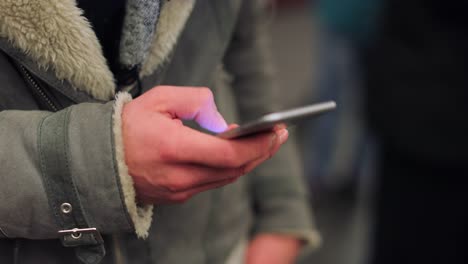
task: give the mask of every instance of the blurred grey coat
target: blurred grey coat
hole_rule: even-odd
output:
[[[292,234],[313,244],[319,242],[309,214],[306,194],[292,144],[286,147],[273,159],[250,175],[227,187],[199,194],[184,204],[168,206],[147,206],[136,204],[132,183],[125,166],[120,131],[120,110],[128,96],[122,95],[114,102],[116,87],[95,35],[73,0],[45,0],[41,1],[1,1],[0,6],[0,174],[0,263],[79,263],[99,263],[103,255],[103,244],[107,252],[101,263],[223,263],[251,236],[260,232]],[[139,76],[143,93],[159,84],[213,87],[219,110],[230,123],[236,121],[238,114],[244,121],[274,109],[275,103],[269,99],[271,67],[266,47],[265,10],[262,1],[211,1],[173,0],[164,3],[152,43],[139,65]],[[96,227],[96,231],[58,234],[59,230],[70,230]],[[119,88],[136,95],[138,84]],[[72,209],[65,207],[63,203],[69,203]]]

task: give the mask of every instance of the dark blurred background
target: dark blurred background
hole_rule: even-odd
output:
[[[311,200],[318,228],[323,235],[323,246],[316,252],[305,251],[298,263],[339,264],[369,263],[374,264],[397,263],[468,263],[468,256],[463,246],[468,232],[467,184],[468,170],[468,64],[468,1],[404,0],[273,0],[273,13],[271,26],[274,56],[277,66],[278,93],[282,95],[282,109],[327,100],[337,100],[338,111],[290,129],[302,152],[302,161],[312,195]]]

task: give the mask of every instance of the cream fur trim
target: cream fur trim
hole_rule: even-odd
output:
[[[83,91],[100,100],[109,100],[114,96],[115,86],[112,74],[107,65],[99,42],[87,19],[82,16],[82,10],[77,7],[75,0],[0,0],[0,36],[9,40],[13,46],[25,53],[38,63],[40,67],[53,69],[58,79],[68,81],[78,90]],[[175,45],[194,7],[195,0],[170,0],[163,5],[149,52],[148,56],[142,67],[141,77],[147,76],[154,72],[159,66],[167,60]]]
[[[150,49],[148,57],[142,68],[141,75],[142,77],[147,76],[154,72],[161,64],[165,62],[172,51],[193,9],[196,0],[172,0],[170,1],[166,1],[163,6],[161,11],[155,34],[154,33],[153,43]]]
[[[82,16],[82,12],[76,5],[75,0],[0,0],[0,36],[8,39],[14,46],[27,54],[43,68],[52,68],[59,79],[70,81],[75,88],[88,93],[97,99],[106,100],[111,99],[114,93],[114,84],[112,75],[101,52],[101,47],[88,21]]]
[[[125,205],[134,225],[135,231],[138,237],[145,238],[148,236],[148,231],[151,225],[153,212],[153,205],[145,205],[141,207],[137,206],[136,201],[136,194],[133,185],[133,179],[128,173],[128,168],[125,162],[125,156],[122,131],[122,120],[121,116],[124,105],[132,100],[130,94],[126,93],[118,93],[115,102],[113,118],[114,123],[113,128],[115,144],[116,157],[119,175],[124,197]]]

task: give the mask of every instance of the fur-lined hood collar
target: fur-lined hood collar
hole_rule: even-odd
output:
[[[12,46],[24,53],[33,60],[37,62],[39,67],[46,69],[52,69],[58,79],[68,81],[75,89],[89,94],[93,97],[100,100],[108,100],[114,96],[115,86],[113,76],[108,67],[99,42],[87,19],[82,14],[82,10],[77,7],[75,0],[0,0],[0,37],[8,40]],[[156,70],[158,66],[165,61],[172,50],[193,8],[195,0],[173,0],[165,2],[162,8],[155,32],[152,37],[152,42],[145,59],[142,63],[141,76],[147,76]]]

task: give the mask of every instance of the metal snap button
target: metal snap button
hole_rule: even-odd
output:
[[[80,239],[82,235],[82,233],[78,232],[74,233],[72,233],[71,236],[73,239]]]
[[[72,205],[69,203],[63,203],[63,205],[62,203],[60,207],[62,212],[62,213],[67,214],[71,213],[72,209]]]

